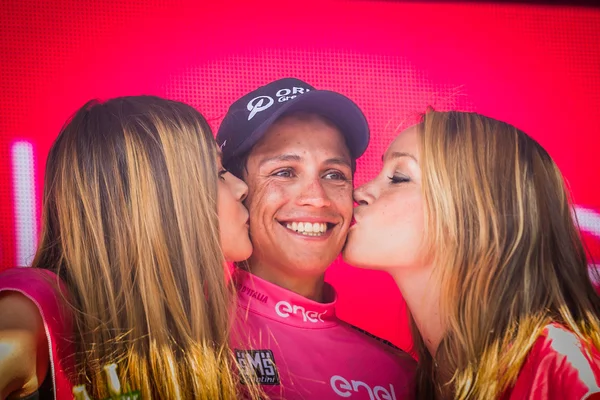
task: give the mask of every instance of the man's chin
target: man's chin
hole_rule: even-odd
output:
[[[327,256],[319,257],[312,256],[310,257],[300,257],[297,259],[289,260],[287,270],[296,272],[300,276],[310,276],[317,277],[325,274],[326,270],[333,264],[337,257]]]

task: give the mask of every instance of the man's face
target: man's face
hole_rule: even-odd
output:
[[[258,263],[265,267],[283,270],[293,276],[320,276],[339,254],[344,244],[353,213],[351,158],[343,137],[337,128],[317,115],[309,114],[294,114],[280,119],[272,125],[260,142],[256,144],[248,158],[245,179],[249,187],[246,203],[250,213],[250,234],[254,248],[251,264]]]

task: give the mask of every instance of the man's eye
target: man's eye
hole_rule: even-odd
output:
[[[283,169],[278,171],[277,170],[274,174],[273,172],[273,176],[289,178],[294,176],[293,171],[290,169]]]
[[[347,180],[346,175],[339,171],[330,171],[332,172],[328,172],[325,176],[325,179],[338,180]]]

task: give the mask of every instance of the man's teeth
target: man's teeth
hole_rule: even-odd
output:
[[[327,223],[321,223],[299,222],[288,222],[285,226],[289,229],[307,236],[320,236],[324,234],[327,230]]]

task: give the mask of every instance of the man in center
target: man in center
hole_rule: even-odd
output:
[[[357,399],[411,399],[416,362],[410,356],[390,344],[338,319],[335,312],[336,291],[324,281],[325,271],[338,255],[343,247],[353,214],[353,176],[357,158],[363,154],[369,144],[369,128],[363,113],[355,103],[339,93],[317,89],[298,79],[285,78],[270,83],[243,96],[232,104],[218,131],[217,141],[222,150],[224,166],[247,183],[249,190],[245,203],[250,213],[250,231],[254,252],[246,264],[237,266],[234,277],[238,291],[238,311],[232,339],[243,380],[253,380],[261,385],[266,394],[273,399],[336,399],[342,397]]]

